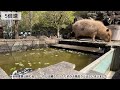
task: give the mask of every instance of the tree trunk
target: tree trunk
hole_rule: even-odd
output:
[[[32,34],[32,11],[29,11],[29,15],[30,25],[30,31]]]
[[[15,34],[15,39],[19,39],[18,26],[18,20],[15,20],[15,28],[14,26]]]
[[[60,32],[59,34],[60,29],[58,25],[57,27],[57,36],[59,39],[60,36]]]

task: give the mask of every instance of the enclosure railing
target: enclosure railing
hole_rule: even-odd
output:
[[[100,57],[90,64],[81,70],[80,71],[80,72],[87,73],[91,70],[102,74],[106,74],[109,70],[110,71],[111,64],[113,59],[114,50],[112,47],[111,50],[106,53]]]

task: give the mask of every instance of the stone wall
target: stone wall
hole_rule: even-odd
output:
[[[39,48],[48,47],[49,45],[58,43],[58,40],[56,39],[52,39],[48,38],[43,40],[41,39],[1,39],[0,42],[0,52],[7,52],[16,51],[23,50],[32,49]]]

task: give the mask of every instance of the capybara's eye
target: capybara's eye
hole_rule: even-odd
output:
[[[105,30],[108,32],[109,30],[110,29]]]

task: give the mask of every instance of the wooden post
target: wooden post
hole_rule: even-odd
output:
[[[32,11],[29,11],[29,15],[30,25],[30,31],[32,34]]]
[[[15,20],[15,24],[14,28],[15,32],[15,39],[19,39],[18,26],[18,20]]]
[[[111,63],[111,68],[109,68],[113,71],[116,71],[120,69],[120,47],[117,47],[114,52],[113,56],[112,65]]]

